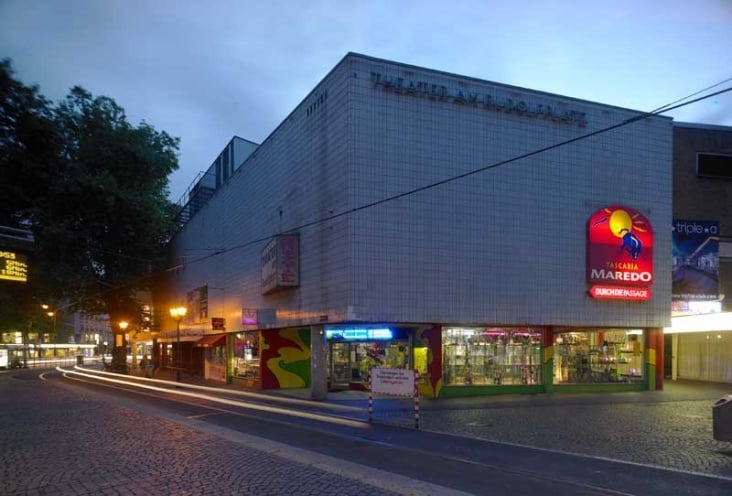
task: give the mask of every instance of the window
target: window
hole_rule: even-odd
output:
[[[642,383],[644,379],[643,330],[606,329],[590,331],[565,331],[557,332],[554,337],[554,384],[601,383]]]
[[[542,330],[533,328],[444,328],[442,337],[443,355],[443,381],[445,386],[456,385],[525,385],[542,383]]]
[[[732,179],[732,155],[728,154],[706,153],[697,153],[697,176],[702,177]]]
[[[255,331],[236,333],[234,343],[234,375],[254,379],[259,379],[259,333]]]

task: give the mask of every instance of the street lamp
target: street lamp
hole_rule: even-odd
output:
[[[48,304],[41,304],[41,307],[49,318],[52,323],[52,334],[54,341],[58,342],[56,334],[56,312],[53,311]],[[43,338],[41,338],[41,342],[43,342]]]
[[[122,332],[116,336],[116,340],[115,344],[116,348],[116,355],[117,357],[116,366],[120,371],[124,371],[126,374],[127,366],[127,360],[126,339],[125,335],[129,324],[128,322],[123,320],[118,323],[119,328]],[[114,362],[114,355],[113,360]]]
[[[177,382],[181,382],[181,355],[180,332],[180,323],[183,318],[187,312],[187,308],[182,306],[181,307],[170,308],[170,314],[172,318],[176,321],[177,327],[177,335],[176,368],[176,372]]]

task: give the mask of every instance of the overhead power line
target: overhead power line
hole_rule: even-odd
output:
[[[659,115],[732,91],[732,87],[727,88],[690,100],[689,99],[710,89],[732,81],[732,77],[726,79],[683,98],[676,100],[651,111],[639,114],[616,124],[544,147],[504,160],[438,181],[337,213],[282,231],[250,240],[244,243],[227,248],[216,249],[211,253],[159,271],[158,273],[170,272],[236,250],[241,249],[270,240],[276,236],[295,232],[324,223],[377,206],[394,201],[468,177],[522,160],[580,141],[611,131],[642,120]],[[108,292],[138,283],[155,275],[150,274],[135,281],[131,281],[99,293],[98,296]],[[87,300],[92,297],[82,298],[79,302]]]
[[[541,148],[473,170],[422,186],[334,214],[270,235],[251,240],[241,244],[218,250],[214,252],[186,262],[185,265],[191,265],[228,252],[240,249],[269,240],[276,236],[298,231],[364,210],[397,200],[453,182],[471,176],[525,159],[580,141],[626,126],[630,124],[680,108],[718,95],[732,91],[731,87],[681,103],[691,97],[732,80],[732,77],[716,84],[658,108],[650,112],[642,113],[613,125]]]

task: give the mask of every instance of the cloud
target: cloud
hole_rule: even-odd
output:
[[[206,169],[234,134],[261,143],[323,77],[349,51],[488,80],[640,110],[652,110],[727,77],[732,51],[732,3],[716,0],[652,0],[640,2],[625,0],[610,3],[530,0],[508,3],[461,0],[445,1],[313,0],[305,3],[282,0],[245,3],[232,0],[201,2],[162,0],[3,0],[0,4],[0,56],[10,56],[21,81],[40,84],[43,94],[58,100],[76,83],[96,94],[111,96],[124,108],[133,124],[142,120],[181,139],[180,170],[172,175],[171,197],[177,200],[199,171]],[[719,98],[717,104],[706,102],[678,110],[677,114],[694,123],[729,124],[729,98]]]

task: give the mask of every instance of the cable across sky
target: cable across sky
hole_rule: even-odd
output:
[[[680,99],[648,112],[642,113],[616,124],[525,153],[514,157],[497,162],[460,174],[359,206],[299,225],[290,229],[254,239],[232,247],[220,249],[187,262],[183,265],[190,265],[239,249],[245,248],[258,243],[268,241],[277,236],[292,233],[387,203],[394,201],[475,175],[493,169],[504,166],[586,139],[623,127],[632,123],[646,119],[732,91],[732,86],[691,100],[687,99],[726,83],[732,81],[732,76]],[[173,269],[168,267],[167,271]]]

